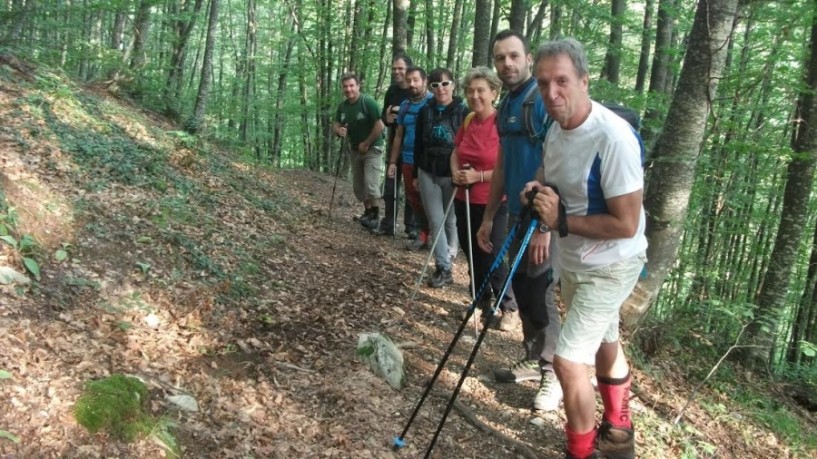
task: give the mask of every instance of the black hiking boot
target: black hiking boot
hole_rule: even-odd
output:
[[[370,230],[371,234],[382,236],[394,236],[394,224],[386,218],[384,217],[380,222],[379,226],[377,228]]]
[[[369,217],[365,221],[361,219],[361,224],[370,231],[375,229],[378,227],[379,217],[379,207],[371,207],[369,210]]]
[[[429,286],[435,288],[440,288],[445,285],[453,283],[453,277],[451,269],[437,268],[428,283]]]

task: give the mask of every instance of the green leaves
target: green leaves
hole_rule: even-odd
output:
[[[20,443],[20,438],[4,430],[0,430],[0,439],[7,439],[13,442],[14,443]]]
[[[27,270],[39,281],[41,278],[40,267],[38,262],[32,258],[28,257],[23,257],[23,263]]]

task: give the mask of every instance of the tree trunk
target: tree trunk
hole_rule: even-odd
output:
[[[147,59],[146,55],[145,46],[148,36],[150,25],[150,21],[151,9],[155,0],[141,0],[134,22],[133,33],[134,39],[131,54],[130,69],[137,71],[144,65]]]
[[[276,93],[274,130],[271,151],[271,155],[274,159],[276,163],[280,163],[280,159],[282,155],[282,142],[284,126],[284,110],[283,106],[286,95],[285,91],[288,72],[290,68],[290,62],[293,48],[295,43],[295,39],[291,37],[287,41],[285,54],[278,77],[278,85]]]
[[[659,99],[651,104],[660,108],[648,109],[645,114],[642,128],[640,132],[645,145],[649,146],[659,133],[659,125],[664,116],[661,100],[669,94],[666,82],[669,78],[670,70],[669,66],[674,24],[674,20],[670,12],[674,7],[673,0],[659,0],[655,47],[653,58],[649,87],[648,91],[652,98]]]
[[[408,6],[407,21],[407,46],[408,48],[412,47],[413,42],[414,38],[415,25],[417,13],[417,7],[419,0],[414,1],[410,1]]]
[[[473,41],[473,46],[472,67],[483,65],[490,66],[492,61],[490,46],[492,36],[490,31],[491,23],[491,0],[476,0],[475,7],[475,17]]]
[[[389,25],[392,21],[392,4],[390,1],[386,6],[386,16],[383,25],[379,48],[378,56],[382,57],[386,56],[386,47],[388,42],[387,38],[389,29]],[[387,64],[386,60],[381,58],[382,59],[378,59],[378,75],[376,87],[378,89],[378,93],[376,99],[380,100],[379,90],[383,87],[386,76],[389,72],[387,69]],[[390,69],[390,65],[392,60],[391,57],[388,61],[388,69]]]
[[[257,44],[256,33],[257,29],[256,10],[256,5],[255,0],[247,0],[246,7],[246,24],[244,62],[243,66],[246,70],[244,77],[244,83],[242,93],[242,113],[239,131],[239,137],[242,142],[246,142],[250,141],[254,144],[255,140],[251,138],[250,128],[255,111],[252,107],[255,99],[256,69],[256,54]]]
[[[181,108],[178,100],[181,81],[183,77],[184,62],[187,44],[195,24],[203,2],[202,0],[188,0],[179,5],[180,2],[169,1],[171,17],[179,17],[175,20],[171,20],[171,25],[174,35],[169,68],[164,90],[165,113],[171,118],[176,119],[180,116]]]
[[[652,43],[651,37],[652,35],[652,19],[655,0],[647,0],[644,11],[641,48],[638,67],[635,87],[635,91],[639,93],[643,93],[649,66],[650,51]]]
[[[623,23],[626,10],[626,0],[612,0],[611,5],[611,13],[610,36],[605,59],[605,63],[602,70],[601,79],[606,79],[612,84],[616,86],[618,85],[620,73],[620,57],[622,49]]]
[[[455,2],[452,20],[451,29],[448,46],[446,57],[446,67],[453,70],[455,75],[459,74],[459,69],[455,67],[455,62],[458,46],[458,36],[463,10],[463,0],[456,0]]]
[[[501,19],[501,0],[493,0],[493,9],[491,17],[491,21],[489,38],[489,42],[498,32],[499,23]],[[489,57],[487,62],[483,64],[490,67],[493,65],[492,50],[489,49],[488,53]],[[486,8],[490,9],[492,0],[484,0],[488,6]],[[481,0],[477,0],[478,3]]]
[[[392,55],[394,56],[405,53],[407,48],[407,16],[408,0],[393,0],[393,28],[392,51]]]
[[[800,244],[809,220],[809,202],[814,179],[815,164],[817,160],[817,98],[814,93],[817,88],[817,17],[812,24],[810,43],[810,53],[804,87],[799,97],[795,111],[795,129],[791,142],[794,156],[788,166],[781,218],[779,222],[774,246],[755,309],[755,319],[746,330],[746,340],[754,345],[745,349],[742,360],[745,364],[757,370],[765,369],[770,361],[781,317],[785,311],[793,267],[797,263]]]
[[[538,43],[540,40],[542,27],[549,0],[542,0],[536,14],[528,25],[526,36],[528,43]]]
[[[185,123],[185,130],[190,133],[197,133],[202,127],[204,116],[206,109],[212,82],[213,56],[215,41],[218,25],[219,0],[210,0],[210,9],[205,47],[199,86],[192,116]]]
[[[435,30],[434,23],[433,4],[433,0],[425,0],[425,16],[426,22],[425,26],[426,40],[426,55],[429,68],[435,66]]]
[[[562,24],[563,18],[562,9],[561,5],[552,5],[551,9],[550,28],[550,39],[555,39],[562,35]]]
[[[509,18],[509,28],[512,30],[524,35],[525,33],[525,18],[528,8],[526,0],[511,0],[511,4]]]
[[[700,0],[693,23],[690,45],[686,54],[678,88],[668,112],[664,131],[657,141],[653,155],[649,186],[645,191],[645,207],[647,214],[647,236],[650,243],[648,254],[649,262],[647,279],[639,282],[630,298],[622,309],[622,318],[626,326],[631,327],[636,324],[654,300],[676,259],[698,156],[701,148],[709,112],[725,62],[727,44],[736,17],[738,0]]]
[[[356,0],[350,17],[351,23],[351,28],[347,28],[347,32],[348,42],[350,43],[348,52],[349,60],[346,69],[357,74],[361,78],[358,59],[362,57],[359,42],[362,38],[364,17],[362,9],[364,0]]]

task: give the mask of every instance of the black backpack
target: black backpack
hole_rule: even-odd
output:
[[[538,87],[534,83],[527,91],[522,106],[522,116],[525,131],[528,137],[532,142],[535,141],[538,132],[542,132],[542,130],[537,130],[533,118],[533,111]],[[636,111],[630,108],[620,104],[610,103],[602,103],[602,105],[612,111],[631,125],[636,132],[640,131],[641,123],[640,117]],[[507,101],[507,94],[500,103],[498,110],[501,114]],[[549,116],[545,122],[544,133],[548,130],[553,121]],[[500,131],[500,137],[504,133]]]

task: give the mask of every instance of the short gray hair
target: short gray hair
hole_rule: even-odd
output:
[[[498,93],[502,87],[502,82],[494,71],[484,66],[478,66],[467,71],[461,82],[461,87],[465,91],[470,83],[477,79],[481,79],[485,80],[490,88]]]
[[[564,39],[552,40],[540,45],[536,52],[534,60],[534,66],[537,66],[541,60],[558,55],[567,55],[571,60],[579,78],[589,75],[589,69],[587,56],[584,47],[580,42],[573,38],[562,38]]]

